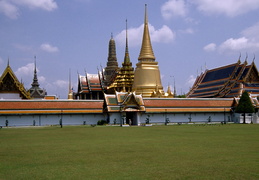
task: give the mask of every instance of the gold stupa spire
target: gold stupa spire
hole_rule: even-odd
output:
[[[73,100],[73,92],[71,84],[71,69],[69,69],[69,87],[68,100]]]
[[[145,4],[145,12],[144,25],[144,29],[142,41],[142,45],[140,53],[138,60],[146,60],[150,61],[151,60],[155,61],[155,58],[152,47],[150,37],[148,25],[147,6],[147,4]]]
[[[132,87],[132,91],[135,91],[136,94],[142,94],[142,97],[160,97],[164,95],[163,87],[161,83],[160,73],[158,63],[159,62],[155,61],[155,57],[152,48],[149,33],[148,26],[147,9],[147,5],[145,5],[145,11],[144,30],[143,34],[142,45],[140,53],[136,67],[134,75],[134,82]]]

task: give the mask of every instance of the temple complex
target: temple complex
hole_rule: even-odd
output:
[[[251,96],[255,97],[259,96],[259,74],[256,66],[254,61],[249,65],[246,60],[243,64],[239,59],[236,63],[209,70],[207,70],[199,75],[196,79],[194,84],[187,95],[188,98],[221,98],[236,97],[240,97],[244,91],[249,92]]]
[[[109,43],[107,65],[95,74],[91,74],[86,72],[83,76],[78,73],[78,83],[77,92],[74,94],[71,84],[71,75],[69,71],[69,77],[68,98],[64,100],[47,98],[46,91],[39,87],[35,60],[34,76],[31,88],[27,91],[24,87],[23,83],[19,82],[9,65],[9,60],[6,68],[0,78],[0,126],[34,126],[59,125],[61,120],[64,125],[96,125],[100,121],[104,121],[110,125],[128,126],[133,125],[137,126],[155,124],[175,125],[184,123],[188,124],[201,123],[205,124],[212,123],[240,123],[242,118],[240,114],[235,113],[234,109],[238,105],[240,97],[243,91],[248,91],[253,105],[257,112],[247,116],[247,122],[255,123],[259,123],[259,103],[258,99],[259,93],[259,74],[255,63],[248,64],[246,59],[244,63],[239,60],[235,63],[217,68],[213,69],[207,70],[199,75],[190,91],[187,95],[188,98],[174,98],[176,91],[172,92],[169,84],[166,92],[163,91],[158,63],[155,58],[151,43],[148,26],[147,7],[145,6],[144,30],[143,35],[142,44],[135,71],[129,56],[127,22],[126,23],[126,42],[124,60],[120,68],[117,61],[115,41],[112,35]]]
[[[175,97],[169,88],[167,93],[164,93],[162,84],[161,83],[160,71],[159,69],[158,62],[156,62],[151,43],[149,31],[148,27],[147,6],[145,6],[144,28],[143,33],[142,45],[139,56],[135,71],[130,60],[128,45],[127,22],[126,23],[126,40],[125,53],[124,60],[121,67],[118,66],[117,58],[116,53],[116,45],[112,35],[109,42],[108,53],[107,66],[103,69],[97,74],[89,74],[85,76],[79,75],[78,80],[78,91],[76,95],[76,99],[103,99],[102,93],[109,94],[114,94],[117,92],[134,92],[140,96],[141,93],[142,97],[151,97],[158,98],[165,97],[170,98]]]

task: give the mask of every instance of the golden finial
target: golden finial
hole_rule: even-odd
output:
[[[150,60],[154,61],[155,59],[155,58],[152,47],[150,37],[148,26],[148,22],[147,9],[147,4],[145,4],[145,11],[144,28],[143,37],[142,41],[142,45],[140,53],[138,60]]]

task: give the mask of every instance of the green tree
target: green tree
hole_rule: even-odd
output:
[[[248,92],[245,91],[245,93],[244,91],[240,99],[237,107],[236,108],[235,112],[238,113],[243,113],[244,117],[243,122],[245,125],[246,121],[245,117],[246,113],[254,113],[255,111],[255,109],[253,105],[249,96]]]

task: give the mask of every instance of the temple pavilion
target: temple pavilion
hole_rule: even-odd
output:
[[[188,98],[223,98],[236,97],[240,97],[245,90],[253,97],[259,97],[259,74],[256,66],[254,61],[250,64],[246,61],[243,63],[239,60],[235,63],[224,66],[208,70],[202,73],[197,77],[195,82],[187,95]]]

